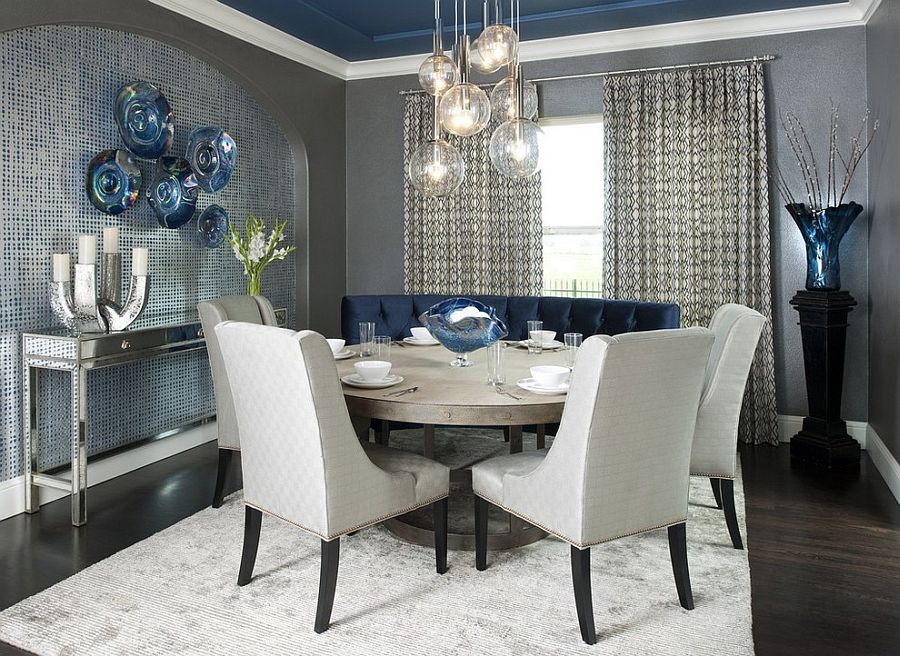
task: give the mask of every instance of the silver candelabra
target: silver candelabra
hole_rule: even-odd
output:
[[[149,277],[146,273],[139,275],[131,274],[128,297],[122,302],[121,267],[121,254],[115,253],[103,253],[100,296],[97,296],[96,265],[80,263],[75,264],[74,293],[72,283],[67,279],[57,280],[55,275],[49,291],[51,309],[59,321],[69,328],[78,332],[110,332],[124,330],[136,320],[146,306],[149,290]]]

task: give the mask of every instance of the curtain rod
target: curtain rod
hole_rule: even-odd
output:
[[[697,68],[712,67],[772,61],[776,59],[776,55],[762,55],[748,58],[695,63],[631,69],[625,70],[599,72],[535,78],[528,81],[536,84],[557,81],[580,79],[600,78],[617,75]],[[400,95],[405,95],[425,93],[423,89],[409,89],[400,91]],[[493,87],[496,83],[477,85],[483,88]]]

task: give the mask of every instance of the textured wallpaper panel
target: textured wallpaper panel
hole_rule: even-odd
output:
[[[124,274],[130,271],[131,247],[145,246],[150,248],[151,293],[149,303],[136,327],[164,321],[166,317],[194,312],[198,300],[245,291],[242,267],[226,246],[211,250],[201,247],[196,235],[196,217],[210,202],[223,206],[241,230],[249,212],[261,215],[270,225],[275,218],[292,219],[295,211],[293,154],[280,128],[239,85],[203,61],[167,45],[139,35],[82,26],[44,26],[0,33],[0,287],[0,482],[24,474],[20,411],[20,332],[54,324],[46,299],[51,252],[75,252],[78,233],[101,234],[103,226],[119,225]],[[138,160],[143,176],[141,199],[135,207],[115,218],[101,213],[90,204],[84,191],[84,171],[89,159],[101,149],[123,147],[111,110],[119,86],[140,78],[158,85],[173,107],[176,125],[172,154],[183,156],[188,134],[195,126],[212,125],[224,127],[238,143],[238,164],[228,186],[218,194],[201,194],[195,219],[177,231],[160,228],[143,194],[156,166],[154,161]],[[146,438],[192,418],[214,413],[214,398],[205,352],[196,352],[90,373],[89,447],[91,455]],[[44,374],[44,399],[51,411],[42,420],[42,468],[68,462],[68,436],[65,431],[68,396],[66,376]],[[286,307],[293,326],[295,287],[293,256],[271,266],[264,277],[263,290],[276,307]],[[293,243],[293,228],[288,226],[285,243]]]

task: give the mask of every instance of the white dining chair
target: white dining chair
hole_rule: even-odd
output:
[[[487,513],[491,503],[569,543],[577,615],[583,640],[590,645],[596,641],[590,578],[590,548],[594,545],[659,528],[668,528],[669,549],[679,601],[684,609],[694,608],[685,546],[691,445],[706,364],[714,339],[705,327],[589,337],[578,351],[558,434],[549,449],[502,456],[475,465],[472,470],[476,520],[476,566],[479,571],[487,568]]]
[[[766,320],[762,314],[746,306],[735,304],[725,304],[716,311],[709,326],[716,338],[706,370],[704,388],[700,403],[691,456],[691,475],[709,478],[718,508],[723,509],[727,527],[734,549],[744,549],[736,513],[734,497],[734,479],[736,475],[738,429],[745,388],[758,342]]]
[[[216,402],[216,421],[218,448],[218,471],[213,495],[212,508],[219,508],[222,504],[227,476],[234,453],[240,451],[240,443],[231,392],[225,372],[220,350],[214,329],[216,325],[228,320],[275,326],[277,321],[273,307],[267,298],[259,296],[233,295],[200,302],[197,307],[203,332],[206,340]]]
[[[245,513],[244,547],[237,585],[245,585],[251,581],[260,535],[262,512],[321,538],[321,565],[315,631],[320,634],[329,627],[336,586],[341,536],[427,505],[433,505],[436,571],[441,575],[447,570],[447,499],[449,492],[449,468],[416,454],[358,441],[350,419],[331,350],[322,335],[311,331],[294,332],[279,328],[226,321],[215,328],[234,399],[237,422],[241,438]]]

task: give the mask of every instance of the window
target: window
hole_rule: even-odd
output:
[[[541,174],[543,218],[543,257],[544,295],[567,296],[601,296],[602,279],[604,190],[603,185],[603,117],[595,116],[541,119],[541,125],[545,133]]]

